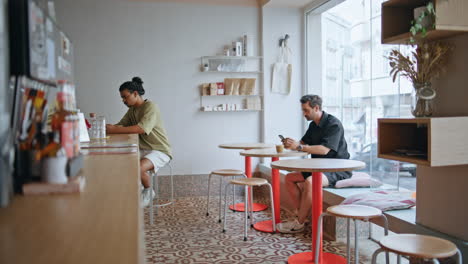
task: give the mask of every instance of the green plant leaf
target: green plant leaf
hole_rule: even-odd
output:
[[[434,14],[435,16],[435,10],[434,6],[432,2],[429,2],[426,7],[427,11],[431,14]]]

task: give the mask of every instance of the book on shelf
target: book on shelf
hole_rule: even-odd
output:
[[[423,157],[427,156],[427,153],[423,151],[410,149],[395,149],[393,152],[394,154],[406,156],[410,156]]]

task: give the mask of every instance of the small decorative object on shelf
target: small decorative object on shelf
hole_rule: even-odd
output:
[[[223,82],[209,83],[205,83],[200,86],[202,96],[206,96],[208,95],[212,96],[221,95],[256,95],[256,78],[226,78]]]
[[[251,110],[261,110],[261,102],[260,97],[247,97],[249,98],[245,98],[245,108]]]
[[[221,104],[214,106],[203,106],[202,105],[201,110],[206,112],[213,111],[243,111],[248,110],[243,108],[242,108],[241,104],[227,103],[223,103],[225,104]]]
[[[225,92],[227,88],[223,82],[218,83],[202,84],[201,88],[202,92],[200,98],[200,110],[204,112],[219,111],[226,112],[230,111],[241,112],[248,112],[261,111],[262,109],[261,96],[259,95],[246,93],[245,90],[241,90],[242,94],[237,93],[236,95],[224,93],[222,91],[217,94],[215,93],[223,88]],[[213,90],[213,94],[211,94],[210,90]]]
[[[406,56],[397,49],[393,49],[388,57],[391,70],[390,74],[393,78],[394,83],[398,75],[403,76],[410,80],[413,84],[414,89],[412,93],[412,114],[416,117],[430,117],[433,113],[433,100],[436,95],[436,90],[431,86],[431,81],[439,76],[444,70],[454,45],[450,43],[442,42],[427,42],[423,40],[418,40],[417,44],[412,46],[416,49]]]
[[[217,85],[217,95],[224,95],[225,93],[225,91],[224,82],[218,82],[216,83]]]

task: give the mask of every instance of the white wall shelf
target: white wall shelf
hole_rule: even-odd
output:
[[[262,95],[201,95],[201,97],[251,97],[260,96]]]
[[[226,110],[218,111],[220,110],[212,111],[207,111],[202,109],[199,111],[204,112],[259,112],[264,111],[260,109],[254,110],[256,109],[248,109],[232,110]]]
[[[258,56],[201,56],[201,69],[204,69],[204,65],[208,65],[208,70],[203,70],[203,72],[208,73],[239,73],[260,74],[263,72],[262,67],[262,57]]]
[[[208,71],[202,71],[205,73],[237,73],[254,74],[260,74],[264,72],[260,71],[220,71],[210,70]]]
[[[264,57],[260,56],[202,56],[202,60],[217,59],[224,59],[237,60],[241,59],[242,60],[257,59],[261,59]]]
[[[204,95],[200,95],[200,110],[204,112],[235,112],[258,111],[262,111],[262,97],[259,95]],[[204,109],[208,107],[208,110]]]

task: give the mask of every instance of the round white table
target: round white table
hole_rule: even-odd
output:
[[[315,254],[319,254],[319,263],[324,264],[346,264],[346,258],[330,253],[323,253],[322,246],[322,232],[320,232],[320,243],[319,252],[314,252],[316,246],[316,242],[315,238],[317,233],[317,225],[319,217],[322,212],[323,193],[322,186],[322,172],[331,172],[348,171],[361,169],[366,167],[365,162],[343,159],[320,159],[316,158],[312,159],[284,160],[272,162],[271,166],[272,168],[291,171],[306,172],[312,172],[312,251],[295,254],[288,258],[288,263],[298,264],[309,264],[314,263]]]
[[[259,149],[272,148],[276,146],[272,144],[260,143],[230,143],[228,144],[220,144],[218,148],[229,149],[246,150],[255,149]],[[248,178],[252,178],[251,158],[246,156],[245,159],[245,173]],[[245,209],[244,203],[240,203],[229,206],[230,210],[239,211],[243,212]],[[253,203],[253,210],[254,212],[258,211],[262,211],[268,208],[268,205]],[[249,198],[250,200],[250,193]]]
[[[251,150],[247,150],[240,153],[241,156],[250,157],[267,158],[271,158],[272,162],[278,161],[280,157],[303,157],[308,155],[308,153],[304,152],[293,151],[285,150],[279,154],[275,149],[253,149]],[[272,184],[275,214],[275,222],[280,224],[280,183],[279,170],[272,168],[272,178],[271,182]],[[273,226],[271,220],[259,222],[254,224],[254,228],[259,231],[266,232],[274,232],[277,230]]]

